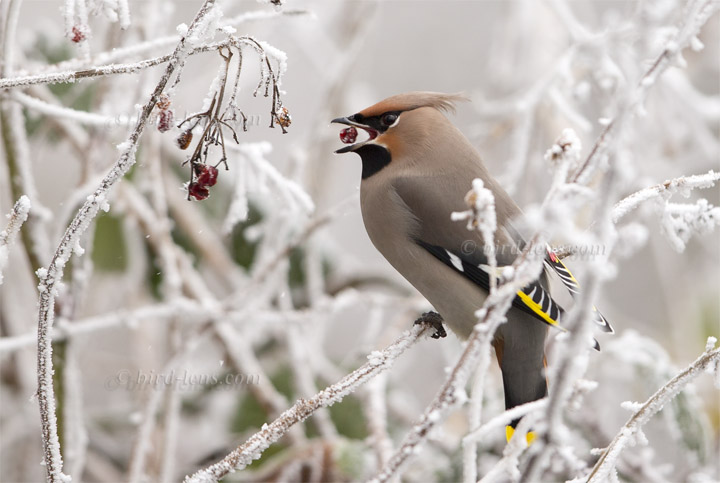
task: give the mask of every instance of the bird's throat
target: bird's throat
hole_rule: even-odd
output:
[[[355,151],[361,156],[362,162],[362,179],[366,179],[380,171],[391,162],[391,156],[389,151],[385,147],[375,144],[365,144]]]

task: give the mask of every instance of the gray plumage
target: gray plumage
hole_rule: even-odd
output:
[[[415,287],[437,309],[454,333],[463,338],[468,337],[477,320],[474,314],[483,304],[488,292],[452,265],[458,263],[455,256],[472,265],[486,264],[487,260],[482,251],[483,241],[479,232],[467,230],[465,223],[450,220],[450,213],[467,209],[464,198],[475,178],[480,178],[495,198],[497,220],[496,245],[510,247],[520,242],[511,234],[510,222],[521,214],[520,209],[488,172],[476,150],[459,130],[453,126],[441,111],[450,109],[457,97],[431,93],[410,93],[389,98],[348,118],[340,118],[335,121],[369,130],[372,139],[341,150],[360,153],[364,166],[361,187],[361,210],[366,230],[373,244],[395,269]],[[548,326],[531,315],[514,307],[508,313],[508,322],[499,327],[494,343],[503,376],[507,408],[543,397],[548,392],[544,371],[544,346]],[[441,247],[451,254],[449,265],[428,251],[423,245]],[[516,249],[497,254],[500,266],[512,263]],[[391,127],[383,125],[393,117],[383,117],[387,112],[399,116]],[[467,247],[477,247],[468,253]],[[544,278],[540,283],[547,288]]]

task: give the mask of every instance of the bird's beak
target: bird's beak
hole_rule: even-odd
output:
[[[348,145],[335,151],[336,154],[340,154],[349,152],[353,151],[357,149],[368,142],[374,139],[379,135],[378,131],[366,125],[361,124],[347,117],[340,117],[332,120],[331,123],[336,123],[343,124],[364,130],[369,134],[369,138],[367,140]]]

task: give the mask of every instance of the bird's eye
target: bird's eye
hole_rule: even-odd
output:
[[[395,123],[398,117],[397,114],[389,113],[383,116],[381,121],[384,126],[388,126],[388,127]]]

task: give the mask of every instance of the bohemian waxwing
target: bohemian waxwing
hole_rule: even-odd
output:
[[[459,96],[428,92],[411,92],[390,97],[351,116],[339,118],[332,121],[365,130],[370,138],[339,149],[336,153],[356,152],[362,159],[361,210],[366,230],[373,244],[398,272],[404,277],[430,302],[453,331],[463,339],[469,336],[476,322],[475,311],[482,307],[490,286],[481,233],[467,230],[466,224],[451,220],[451,212],[466,211],[465,195],[471,188],[473,179],[479,178],[494,195],[498,230],[494,233],[498,266],[510,265],[524,243],[510,222],[521,216],[521,210],[487,170],[478,152],[442,112],[454,110],[454,102],[465,99]],[[507,322],[497,330],[493,344],[502,373],[506,409],[542,398],[547,395],[544,348],[548,325],[557,326],[564,310],[550,297],[546,277],[544,273],[539,280],[519,291],[507,316]],[[579,288],[577,281],[562,262],[549,251],[545,263],[574,295]],[[599,312],[595,311],[596,321],[607,331],[613,330]],[[344,133],[343,142],[354,142],[355,129]],[[505,429],[509,441],[518,420]]]

